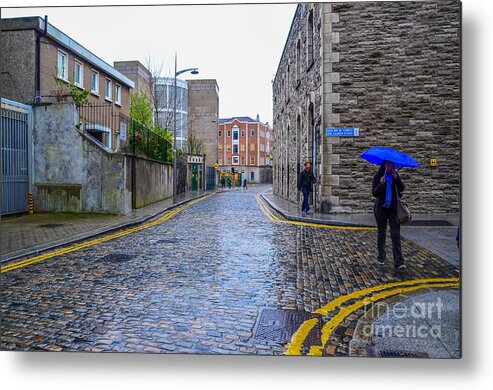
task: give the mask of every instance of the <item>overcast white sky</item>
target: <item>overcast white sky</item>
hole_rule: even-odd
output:
[[[220,117],[249,116],[253,118],[259,113],[261,121],[268,121],[272,126],[272,89],[271,82],[275,75],[297,4],[289,4],[225,5],[182,5],[105,7],[13,8],[2,8],[2,18],[24,16],[48,16],[49,22],[111,65],[118,60],[138,60],[144,64],[149,54],[156,63],[164,62],[163,76],[173,75],[175,50],[178,56],[178,69],[199,67],[199,75],[184,74],[180,78],[217,79],[220,91]],[[75,2],[65,1],[67,5]]]

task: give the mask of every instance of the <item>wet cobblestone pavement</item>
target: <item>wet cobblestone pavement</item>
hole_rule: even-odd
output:
[[[220,193],[192,205],[162,224],[84,249],[2,274],[2,321],[1,350],[91,351],[170,353],[257,354],[277,355],[284,352],[285,344],[254,339],[254,328],[262,308],[313,311],[339,296],[368,287],[400,280],[404,277],[395,275],[391,266],[375,265],[376,232],[329,229],[282,224],[271,221],[262,212],[254,195],[265,188],[260,186],[250,190]],[[457,270],[439,257],[409,241],[403,240],[403,253],[409,268],[404,278],[458,277]]]

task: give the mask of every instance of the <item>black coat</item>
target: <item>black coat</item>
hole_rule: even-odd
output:
[[[376,198],[374,206],[374,213],[376,218],[379,218],[381,214],[381,211],[385,202],[386,194],[386,184],[381,184],[380,181],[385,172],[380,171],[373,177],[372,188],[372,195]],[[392,197],[391,204],[389,208],[396,210],[397,200],[396,194],[398,193],[399,197],[401,197],[405,187],[399,175],[397,173],[397,179],[393,179],[392,188]]]
[[[301,191],[301,187],[303,187],[308,188],[310,192],[312,189],[312,185],[316,183],[316,179],[311,169],[308,173],[306,169],[303,169],[300,173],[298,179],[298,190]]]

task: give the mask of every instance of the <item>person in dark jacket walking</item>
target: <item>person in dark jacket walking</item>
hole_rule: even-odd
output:
[[[302,192],[303,196],[302,212],[302,216],[304,216],[309,213],[310,213],[309,202],[308,203],[309,194],[312,190],[312,186],[317,183],[317,181],[313,173],[310,169],[310,163],[311,162],[307,161],[304,163],[305,169],[300,172],[298,179],[298,190]]]
[[[397,193],[400,197],[405,187],[392,162],[384,161],[373,178],[372,187],[372,193],[375,198],[374,213],[376,219],[378,230],[377,240],[378,254],[378,264],[384,264],[386,257],[385,247],[387,223],[389,223],[392,242],[394,265],[396,270],[406,269],[402,255],[400,232],[400,225],[397,219]]]

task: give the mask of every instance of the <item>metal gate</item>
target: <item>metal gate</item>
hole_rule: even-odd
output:
[[[30,187],[30,183],[29,176],[32,171],[30,164],[30,140],[31,134],[30,127],[32,114],[30,106],[25,105],[1,98],[1,118],[0,122],[1,130],[1,169],[2,173],[1,182],[1,215],[25,212],[28,210],[28,194]]]
[[[216,185],[216,169],[213,167],[208,167],[210,166],[206,167],[207,172],[206,181],[206,189],[207,191],[214,190]]]

